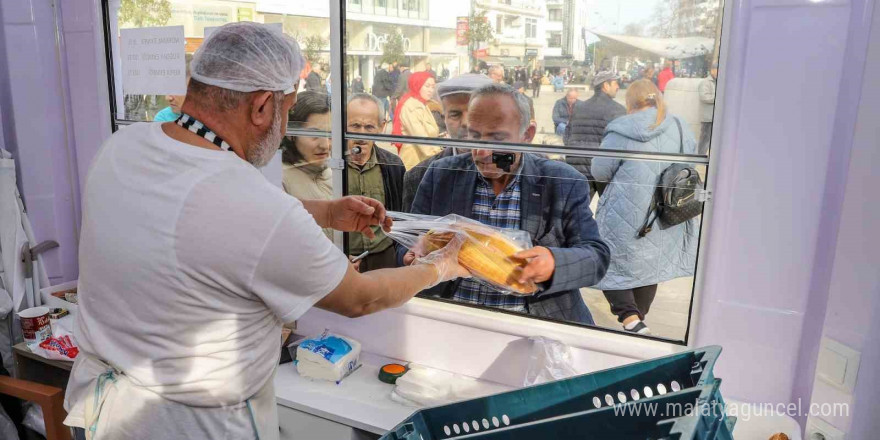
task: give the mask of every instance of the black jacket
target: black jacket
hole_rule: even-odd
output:
[[[373,95],[379,98],[387,98],[393,90],[394,85],[391,74],[386,69],[380,69],[376,74],[373,84],[372,91]]]
[[[412,204],[419,186],[430,165],[436,160],[453,156],[453,148],[445,148],[442,152],[427,158],[421,162],[415,167],[409,170],[404,174],[403,183],[403,212],[411,212]]]
[[[305,90],[310,91],[322,93],[326,93],[326,91],[323,87],[323,81],[320,75],[315,72],[310,72],[306,79]]]
[[[382,176],[385,198],[385,206],[388,211],[400,211],[403,209],[402,200],[405,168],[401,159],[396,155],[374,145],[373,147],[377,154],[377,158],[380,168]]]
[[[615,101],[605,93],[599,92],[588,100],[576,102],[564,134],[564,142],[566,146],[573,146],[587,148],[598,149],[602,141],[607,124],[613,120],[626,114],[626,108]],[[592,180],[590,169],[590,158],[582,157],[567,157],[566,162],[573,166],[588,179]]]

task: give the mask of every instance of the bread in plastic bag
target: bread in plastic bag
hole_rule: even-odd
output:
[[[528,261],[513,257],[516,253],[531,247],[531,239],[528,232],[519,230],[506,230],[485,225],[476,221],[454,214],[441,217],[395,212],[390,212],[391,217],[395,220],[390,233],[385,234],[407,248],[425,254],[442,248],[457,234],[463,234],[466,239],[459,252],[458,261],[464,267],[477,279],[504,293],[521,296],[534,294],[538,290],[535,282],[519,283],[519,277]]]

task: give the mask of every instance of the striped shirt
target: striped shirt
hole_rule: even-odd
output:
[[[521,230],[521,210],[520,206],[521,196],[520,175],[518,172],[513,180],[509,183],[502,193],[496,196],[490,183],[485,180],[482,176],[478,176],[476,190],[472,208],[472,219],[487,225],[503,229]],[[454,296],[455,301],[526,313],[525,297],[504,294],[476,278],[462,280]]]

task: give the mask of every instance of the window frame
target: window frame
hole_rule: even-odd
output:
[[[730,31],[733,10],[720,0],[721,31],[718,61],[719,65],[711,142],[717,154],[707,156],[622,151],[526,144],[505,144],[501,147],[478,141],[456,141],[454,145],[464,147],[555,154],[568,154],[593,157],[610,157],[624,159],[656,161],[673,161],[707,167],[704,188],[711,197],[704,203],[688,319],[684,337],[681,341],[649,336],[623,334],[618,330],[504,313],[502,321],[494,322],[486,317],[498,317],[498,311],[477,307],[418,298],[414,298],[401,312],[492,331],[507,331],[508,322],[515,322],[524,334],[540,329],[553,335],[575,335],[588,338],[584,342],[571,344],[579,347],[641,357],[646,346],[654,350],[674,352],[694,346],[707,264],[705,247],[711,244],[711,228],[714,200],[712,196],[717,178],[719,155],[723,126],[727,60],[731,40]],[[357,139],[448,146],[451,140],[381,135],[347,133],[344,127],[346,88],[340,88],[340,92],[331,95],[331,108],[335,109],[331,122],[331,132],[319,134],[331,138],[331,157],[341,157],[347,139]],[[111,134],[116,132],[120,127],[140,122],[118,118],[113,58],[112,29],[118,28],[110,24],[109,1],[103,0],[99,10],[102,27],[111,129]],[[347,0],[330,1],[330,38],[331,82],[342,85],[346,54],[343,50],[343,37],[345,33]],[[342,197],[346,178],[345,169],[333,166],[333,190],[336,197]],[[287,127],[286,136],[306,135],[315,137],[315,132]],[[334,241],[339,247],[343,245],[343,234],[335,231]],[[609,348],[622,342],[633,342],[625,347]],[[450,307],[461,314],[449,314]],[[537,19],[533,20],[537,35]],[[416,0],[421,10],[422,1]]]

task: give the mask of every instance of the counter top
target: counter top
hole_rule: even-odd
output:
[[[400,361],[362,352],[361,357],[362,366],[338,384],[332,382],[312,380],[301,377],[292,363],[279,365],[274,382],[277,404],[376,434],[384,434],[419,409],[400,404],[391,400],[390,395],[395,386],[378,381],[378,371],[383,365]]]

